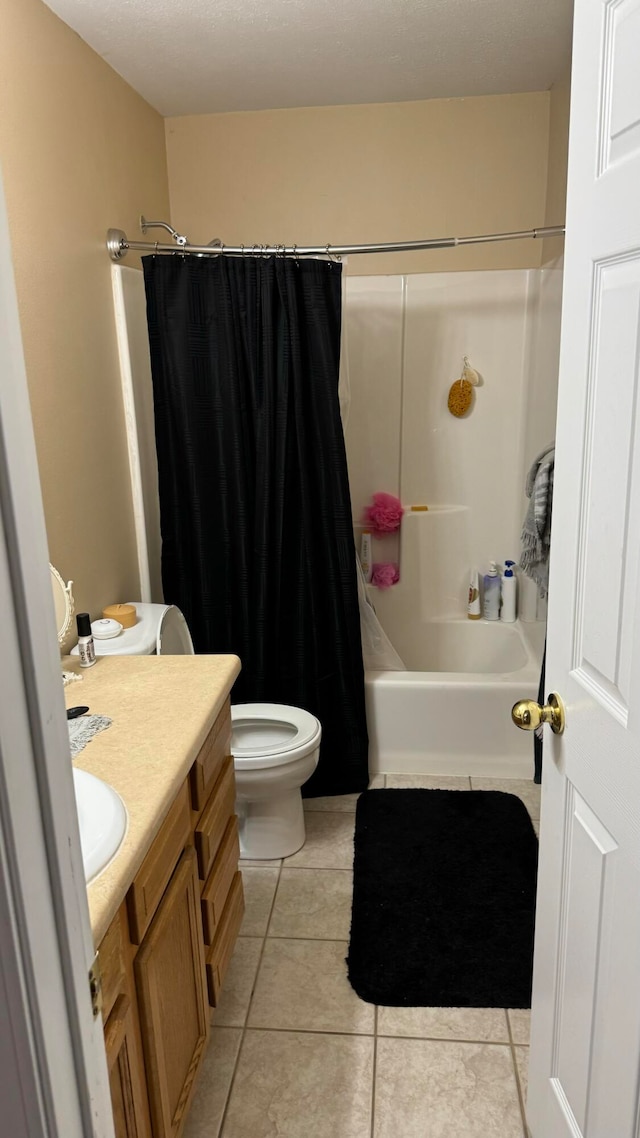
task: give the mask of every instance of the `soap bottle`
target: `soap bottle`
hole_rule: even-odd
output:
[[[500,613],[501,582],[496,563],[491,561],[488,574],[484,575],[483,581],[484,587],[483,610],[483,615],[486,620],[499,621]]]
[[[502,577],[502,603],[500,613],[500,619],[504,622],[511,623],[516,620],[517,579],[515,573],[515,562],[508,559],[505,563],[505,571]]]

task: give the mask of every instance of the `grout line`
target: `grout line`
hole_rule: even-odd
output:
[[[511,1025],[507,1009],[505,1009],[505,1014],[507,1025],[514,1074],[523,1127],[523,1132],[524,1138],[528,1138],[529,1133],[526,1118],[525,1104],[519,1077],[515,1051],[515,1047]]]
[[[281,861],[280,866],[272,868],[278,868],[278,876],[265,929],[265,933],[262,939],[262,945],[254,978],[251,992],[244,1019],[240,1044],[237,1055],[227,1093],[224,1109],[216,1138],[223,1132],[233,1090],[246,1036],[248,1019],[264,953],[267,939],[267,932],[271,919],[283,866]]]
[[[252,1003],[265,950],[268,936],[268,932],[275,903],[283,867],[281,866],[278,872],[278,877],[271,904],[263,938],[263,942],[255,975],[244,1024],[244,1031],[247,1025]]]
[[[283,866],[283,869],[295,872],[299,871],[304,872],[315,872],[319,871],[326,872],[339,872],[337,873],[353,872],[352,868],[348,868],[313,866]]]
[[[483,1046],[510,1047],[509,1040],[475,1039],[426,1035],[422,1036],[410,1035],[393,1035],[378,1032],[378,1039],[389,1039],[402,1041],[406,1040],[420,1042],[425,1041],[441,1043],[456,1043],[469,1044]]]
[[[350,942],[349,937],[330,937],[295,936],[285,935],[276,936],[268,934],[266,939],[271,940],[289,940],[299,942],[308,942],[321,943],[340,944],[347,947]]]
[[[353,859],[348,866],[305,865],[284,865],[282,869],[303,870],[318,870],[334,872],[350,872],[353,868]]]
[[[290,941],[312,943],[339,943],[348,948],[350,941],[349,935],[330,938],[326,937],[309,935],[303,936],[284,933],[268,933],[267,940],[280,941],[286,940]]]
[[[378,1026],[378,1007],[374,1006],[374,1028],[373,1051],[372,1081],[371,1102],[371,1138],[374,1138],[375,1123],[376,1087],[377,1057],[377,1052],[378,1036],[377,1032]]]
[[[246,1028],[247,1031],[257,1031],[290,1034],[335,1035],[350,1038],[374,1038],[373,1032],[361,1032],[324,1028],[282,1027],[255,1025],[251,1025]],[[508,1040],[463,1039],[434,1036],[394,1036],[377,1034],[377,1039],[395,1040],[399,1042],[409,1041],[414,1042],[433,1042],[447,1044],[451,1043],[506,1048],[510,1048]]]
[[[371,1031],[365,1032],[351,1032],[343,1030],[314,1028],[290,1027],[266,1027],[259,1025],[251,1025],[246,1028],[247,1032],[256,1031],[280,1034],[300,1034],[321,1035],[338,1036],[348,1038],[369,1038],[373,1039],[374,1035]]]

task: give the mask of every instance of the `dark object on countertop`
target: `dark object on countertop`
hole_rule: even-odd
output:
[[[538,843],[527,809],[517,796],[495,791],[407,790],[368,790],[358,800],[356,820],[352,925],[348,962],[350,983],[362,999],[382,1006],[530,1008]]]
[[[88,712],[90,707],[86,706],[75,706],[67,710],[67,719],[70,720],[78,717]]]

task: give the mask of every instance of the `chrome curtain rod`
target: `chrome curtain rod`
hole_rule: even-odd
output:
[[[521,231],[460,237],[436,238],[412,241],[354,245],[297,246],[273,245],[232,246],[226,245],[217,239],[206,245],[194,245],[164,222],[148,222],[141,217],[141,228],[144,234],[148,228],[159,227],[168,231],[174,239],[174,244],[156,242],[130,241],[121,229],[108,229],[106,246],[112,260],[119,261],[131,250],[159,254],[188,254],[202,256],[263,256],[307,257],[328,256],[338,257],[374,253],[403,252],[436,249],[520,239],[536,239],[565,235],[565,226],[550,226]]]

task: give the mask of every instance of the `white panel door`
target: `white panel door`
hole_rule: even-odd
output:
[[[564,292],[549,615],[547,682],[566,702],[566,734],[545,739],[528,1117],[532,1138],[638,1138],[640,1127],[640,408],[640,0],[576,0]]]

